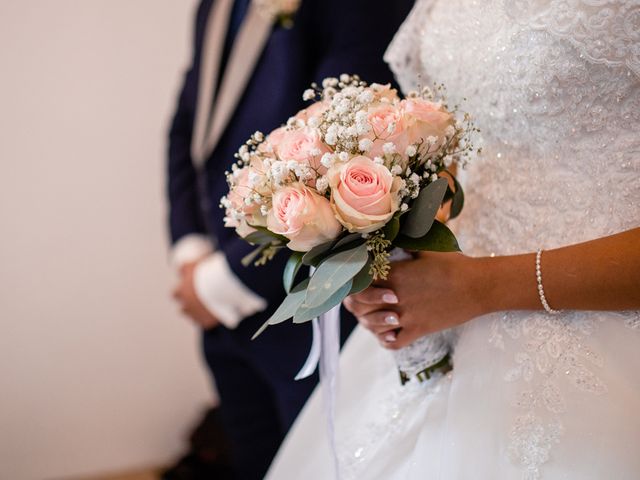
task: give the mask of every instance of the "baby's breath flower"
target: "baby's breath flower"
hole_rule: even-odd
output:
[[[331,153],[325,153],[321,158],[321,164],[326,168],[331,168],[335,162],[335,155]]]
[[[329,180],[324,176],[320,177],[316,180],[316,189],[317,189],[319,193],[324,194],[327,190],[329,186]]]
[[[402,168],[400,165],[396,164],[390,170],[391,173],[396,176],[401,174],[402,172]]]
[[[326,89],[326,88],[333,87],[337,86],[338,82],[338,79],[334,77],[327,77],[329,78],[325,78],[322,82],[322,87]]]
[[[410,145],[406,148],[405,153],[408,157],[412,157],[416,155],[417,153],[417,149],[415,145]]]
[[[340,161],[345,162],[347,162],[348,161],[350,157],[348,152],[340,152],[338,156]]]
[[[286,179],[289,174],[289,169],[284,161],[275,161],[272,165],[270,169],[270,173],[274,180],[278,183],[282,183]]]
[[[406,212],[408,209],[409,208],[407,203],[402,203],[400,208],[401,212]]]
[[[252,170],[249,173],[248,179],[250,187],[254,187],[260,183],[261,179],[261,175],[256,172]]]
[[[367,152],[373,147],[373,143],[372,139],[364,138],[359,141],[358,147],[361,151],[366,152]]]
[[[328,88],[324,88],[323,93],[323,97],[331,99],[337,92],[335,88],[331,87],[326,87]]]
[[[355,122],[358,124],[364,124],[368,123],[368,115],[366,111],[364,110],[358,110],[355,114]]]
[[[450,126],[447,126],[444,133],[445,133],[446,137],[453,137],[453,136],[455,133],[455,129],[452,125],[448,125]]]
[[[373,161],[377,164],[382,165],[384,164],[384,159],[378,156],[376,156]]]
[[[396,153],[397,149],[395,144],[391,142],[386,142],[383,146],[383,152],[386,154],[390,155]]]
[[[316,95],[315,91],[312,89],[308,89],[303,92],[303,99],[304,101],[308,101],[314,99]]]
[[[371,103],[374,99],[374,96],[372,91],[368,89],[366,89],[359,94],[357,98],[358,103],[366,105]]]

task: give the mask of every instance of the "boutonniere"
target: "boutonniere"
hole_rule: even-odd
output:
[[[293,23],[294,16],[300,6],[301,0],[254,0],[260,12],[283,27],[289,29],[293,27],[294,21]]]

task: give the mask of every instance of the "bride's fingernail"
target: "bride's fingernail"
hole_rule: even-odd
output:
[[[399,320],[397,316],[393,314],[392,314],[385,317],[385,323],[389,325],[395,325],[393,326],[399,325]]]
[[[392,292],[388,292],[382,295],[382,301],[388,304],[397,304],[398,302],[398,297]]]
[[[396,339],[396,334],[392,332],[390,332],[386,334],[384,338],[386,342],[394,342]]]

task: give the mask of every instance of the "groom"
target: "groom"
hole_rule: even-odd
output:
[[[385,48],[411,8],[412,0],[290,0],[203,0],[196,15],[193,62],[185,78],[170,132],[168,171],[168,186],[173,263],[181,274],[174,296],[187,316],[203,329],[204,355],[213,374],[221,400],[221,414],[229,436],[237,479],[262,479],[278,447],[318,379],[293,380],[311,345],[311,325],[271,327],[253,342],[249,338],[266,321],[285,296],[281,281],[285,255],[262,267],[243,267],[240,260],[253,249],[223,225],[224,212],[217,205],[227,190],[224,172],[229,169],[239,146],[257,129],[267,134],[304,106],[300,95],[312,82],[343,73],[356,73],[369,82],[387,83],[393,79],[382,59]]]

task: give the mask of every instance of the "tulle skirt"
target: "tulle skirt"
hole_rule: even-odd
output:
[[[539,312],[501,312],[477,318],[457,329],[452,371],[434,376],[422,383],[414,382],[401,386],[391,353],[381,348],[371,334],[359,328],[352,334],[341,356],[337,405],[336,434],[341,480],[564,479],[640,479],[640,312],[570,312],[554,317]],[[328,480],[336,477],[320,392],[316,390],[287,437],[267,476],[269,480],[309,479]]]

